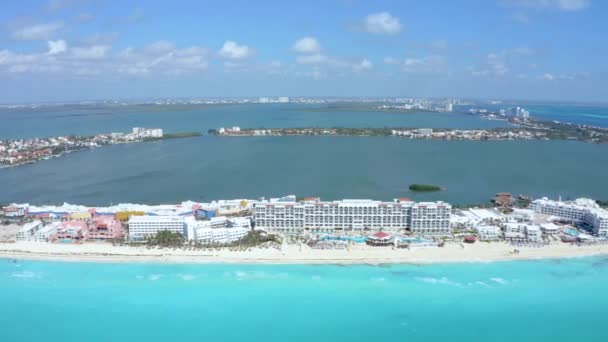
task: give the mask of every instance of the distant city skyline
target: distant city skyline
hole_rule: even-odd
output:
[[[608,47],[606,43],[608,2],[593,0],[473,0],[450,2],[437,0],[412,2],[339,0],[298,2],[196,1],[140,1],[46,0],[2,3],[0,9],[0,103],[23,103],[115,99],[289,96],[412,97],[542,100],[585,102],[605,102],[608,88]]]

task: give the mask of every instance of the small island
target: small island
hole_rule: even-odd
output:
[[[433,192],[440,191],[443,189],[440,187],[435,185],[427,184],[412,184],[408,187],[410,191],[421,192]]]

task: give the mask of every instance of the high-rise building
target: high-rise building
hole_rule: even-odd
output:
[[[296,202],[262,202],[254,204],[253,212],[256,228],[287,233],[297,233],[307,230],[317,232],[380,230],[396,231],[406,229],[423,234],[448,234],[450,230],[450,223],[451,207],[448,203],[438,202],[415,203],[406,199],[389,202],[385,202],[369,200],[345,200],[329,202],[323,202],[318,199]]]

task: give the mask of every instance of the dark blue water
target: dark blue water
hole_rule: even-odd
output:
[[[267,197],[294,194],[301,196],[320,196],[325,199],[358,198],[389,199],[405,196],[420,200],[444,200],[456,203],[482,203],[499,191],[535,196],[570,197],[586,196],[602,199],[608,198],[608,146],[568,141],[514,141],[492,142],[458,141],[412,141],[389,137],[205,137],[114,146],[74,153],[63,157],[34,164],[0,170],[0,202],[59,203],[67,202],[96,205],[124,202],[163,203],[187,200],[206,201],[218,199]],[[504,122],[483,120],[474,116],[451,113],[402,113],[322,110],[320,106],[282,104],[270,105],[191,106],[159,111],[153,108],[129,107],[76,108],[12,111],[1,111],[0,137],[47,136],[70,133],[87,134],[116,131],[129,131],[133,126],[160,127],[168,131],[204,131],[221,126],[262,127],[346,126],[351,127],[380,127],[389,126],[479,128],[505,124]],[[407,189],[411,183],[430,183],[445,187],[445,191],[426,194],[411,194]]]

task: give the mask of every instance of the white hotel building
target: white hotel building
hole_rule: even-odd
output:
[[[39,220],[34,220],[34,221],[27,223],[17,232],[16,239],[18,241],[25,241],[34,240],[36,233],[43,227],[43,223]]]
[[[129,230],[129,239],[134,241],[145,240],[147,236],[151,236],[161,231],[169,231],[181,234],[187,236],[185,220],[184,216],[131,216],[128,222]]]
[[[570,221],[575,224],[577,224],[589,229],[597,236],[608,237],[608,210],[603,209],[593,200],[584,198],[580,198],[573,201],[558,201],[550,200],[546,198],[535,200],[530,204],[530,208],[540,213],[555,216]]]
[[[253,211],[256,229],[288,233],[296,233],[306,230],[317,232],[379,230],[396,231],[405,229],[424,234],[448,234],[450,230],[451,205],[441,202],[429,202],[415,203],[408,200],[395,200],[391,202],[385,202],[369,200],[347,200],[324,202],[316,199],[297,202],[285,202],[281,201],[267,202],[261,202],[254,204]]]

